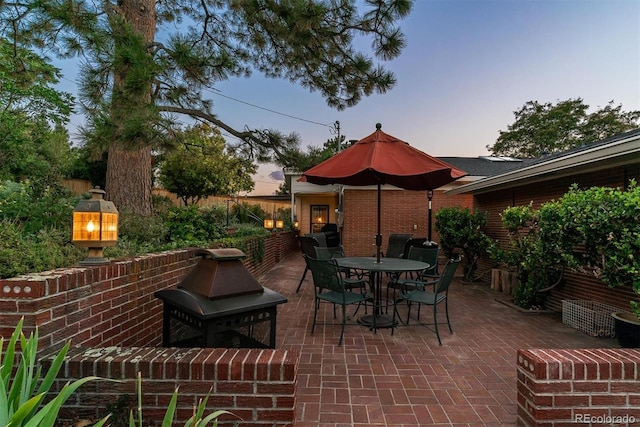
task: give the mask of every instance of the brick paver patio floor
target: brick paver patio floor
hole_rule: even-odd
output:
[[[381,329],[375,334],[365,326],[346,326],[343,346],[337,347],[340,331],[340,325],[317,326],[312,336],[313,293],[311,276],[309,272],[298,294],[295,290],[304,268],[304,261],[300,253],[292,253],[260,279],[263,285],[287,296],[288,302],[278,307],[277,348],[294,349],[300,352],[296,398],[296,427],[321,426],[325,427],[354,426],[512,426],[516,424],[516,351],[522,348],[574,348],[617,347],[614,339],[590,337],[562,324],[559,315],[522,313],[496,301],[502,295],[486,285],[471,285],[454,282],[450,291],[450,316],[454,333],[450,334],[445,324],[441,330],[442,346],[438,345],[436,334],[420,326],[398,327],[392,337],[390,329]],[[322,316],[332,319],[331,307],[323,303]],[[433,315],[429,307],[423,307],[422,315],[427,317]]]

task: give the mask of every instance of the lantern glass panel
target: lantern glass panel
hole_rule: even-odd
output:
[[[102,213],[102,236],[101,240],[109,241],[113,241],[117,240],[118,236],[118,213]]]
[[[73,234],[72,241],[100,241],[100,212],[73,212]]]

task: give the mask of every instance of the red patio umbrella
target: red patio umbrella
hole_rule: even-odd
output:
[[[358,141],[348,148],[303,173],[302,180],[319,185],[340,184],[358,186],[377,185],[378,193],[378,210],[376,243],[377,249],[376,262],[380,262],[380,250],[382,242],[381,231],[380,197],[381,185],[388,184],[405,189],[418,191],[433,190],[468,174],[454,167],[415,148],[403,141],[382,131],[379,122],[374,133]]]

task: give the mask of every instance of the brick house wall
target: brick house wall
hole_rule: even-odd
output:
[[[346,189],[343,202],[344,206],[344,226],[342,236],[342,243],[348,256],[369,256],[375,253],[375,237],[377,230],[377,189]],[[381,216],[382,252],[385,252],[390,233],[408,233],[416,237],[428,237],[428,201],[426,191],[392,190],[381,190]],[[435,216],[438,210],[443,207],[456,206],[473,208],[473,196],[469,194],[457,195],[447,195],[440,191],[435,191],[432,200],[432,240],[439,241],[435,227]]]
[[[581,189],[596,186],[625,187],[631,178],[640,179],[640,167],[634,165],[601,171],[558,178],[542,182],[531,183],[497,191],[493,191],[475,195],[475,206],[478,210],[488,212],[486,231],[489,236],[500,241],[503,247],[507,248],[508,235],[501,222],[500,213],[509,206],[524,206],[530,203],[535,207],[539,207],[542,203],[559,198],[566,193],[571,185],[575,182]],[[567,272],[561,285],[550,293],[547,303],[548,308],[558,311],[562,310],[562,299],[587,299],[619,307],[626,310],[629,306],[629,300],[634,298],[633,290],[629,287],[609,288],[600,281],[592,277],[577,273]],[[484,259],[482,265],[492,265],[491,261]]]
[[[258,357],[252,350],[238,350],[219,355],[220,349],[204,349],[196,353],[186,353],[160,348],[162,340],[162,302],[153,296],[156,291],[174,287],[199,259],[192,249],[153,254],[122,260],[115,260],[109,265],[60,269],[0,281],[0,336],[9,337],[20,318],[24,318],[24,330],[26,334],[38,328],[40,353],[44,356],[62,348],[68,340],[75,347],[63,371],[66,376],[60,380],[74,379],[73,375],[96,375],[126,379],[126,385],[104,384],[94,385],[106,397],[77,404],[97,416],[100,409],[95,406],[96,401],[107,405],[106,396],[117,397],[119,386],[129,391],[134,390],[137,370],[150,373],[143,381],[144,396],[170,395],[179,382],[181,394],[205,396],[212,384],[229,380],[226,386],[246,394],[245,398],[221,399],[229,406],[215,406],[222,402],[212,399],[211,410],[224,409],[246,415],[247,399],[255,398],[251,417],[245,418],[256,426],[265,421],[269,425],[289,425],[292,421],[297,355],[283,350],[263,350]],[[263,261],[259,263],[252,261],[250,249],[244,264],[256,279],[272,268],[283,256],[299,248],[293,232],[274,233],[266,238]],[[194,398],[181,404],[181,414],[191,413]],[[119,357],[103,356],[108,349],[116,349]],[[231,378],[227,378],[220,369],[227,369]],[[76,407],[68,416],[74,415],[80,410]],[[238,379],[238,371],[248,374]],[[155,404],[162,406],[168,399]],[[270,414],[265,416],[260,407]],[[259,414],[265,418],[257,420]]]
[[[634,425],[640,422],[640,350],[620,349],[533,349],[517,351],[517,425],[541,427],[579,425]]]

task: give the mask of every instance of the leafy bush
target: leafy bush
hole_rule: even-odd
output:
[[[33,272],[37,272],[75,265],[86,256],[86,250],[71,245],[71,230],[72,212],[79,199],[57,186],[36,186],[29,184],[8,181],[0,184],[0,278],[7,278]],[[220,205],[202,208],[194,206],[175,208],[167,198],[156,197],[156,215],[145,217],[121,211],[119,219],[119,237],[117,246],[105,248],[105,257],[114,259],[167,250],[198,246],[211,247],[226,237],[226,205]],[[239,227],[231,239],[220,244],[241,248],[247,255],[254,256],[259,263],[264,254],[264,239],[259,239],[254,242],[250,239],[270,234],[254,221],[251,225]]]
[[[527,309],[543,307],[547,294],[540,291],[551,286],[558,280],[562,267],[561,258],[558,257],[558,251],[553,249],[554,242],[550,239],[542,238],[543,234],[540,230],[540,213],[530,205],[526,206],[518,206],[505,209],[501,215],[503,225],[509,235],[509,249],[505,251],[493,251],[494,258],[515,269],[518,283],[513,292],[513,303]],[[551,213],[547,211],[547,218]]]
[[[46,228],[56,227],[60,228],[71,227],[72,211],[78,199],[74,197],[65,189],[57,185],[44,186],[40,185],[35,185],[27,181],[20,183],[5,181],[0,186],[0,219],[8,219],[20,221],[26,233],[33,233]]]
[[[562,259],[573,268],[599,278],[610,286],[630,286],[640,295],[640,187],[632,180],[627,191],[619,188],[597,187],[581,190],[575,184],[559,201],[550,203],[544,208],[555,211],[556,221],[546,221],[540,227],[555,235],[554,241],[562,254]],[[631,301],[631,308],[640,319],[640,310],[636,301]]]
[[[31,272],[45,271],[63,266],[74,265],[86,255],[84,251],[70,244],[70,231],[53,228],[43,229],[35,233],[27,233],[21,223],[11,220],[0,220],[0,278],[8,278]]]
[[[538,290],[549,286],[556,280],[560,270],[567,267],[594,276],[611,286],[629,285],[640,295],[640,213],[640,189],[633,180],[626,191],[618,188],[596,187],[581,190],[575,185],[559,200],[546,203],[537,210],[529,206],[507,208],[502,215],[503,225],[509,231],[511,248],[503,253],[502,261],[516,268],[520,284],[514,292],[514,302],[525,307],[531,304],[537,304],[540,296]],[[631,301],[631,308],[640,319],[640,309],[636,301]]]
[[[477,261],[480,255],[488,250],[494,243],[482,230],[486,223],[487,218],[487,214],[483,212],[478,212],[472,213],[470,209],[458,207],[443,207],[436,214],[436,220],[435,227],[440,238],[439,244],[446,257],[450,259],[456,257],[456,252],[462,251],[465,260],[464,273],[465,280],[472,280],[477,265]]]
[[[230,207],[230,222],[241,224],[252,224],[255,226],[261,226],[262,222],[261,220],[269,216],[260,205],[251,205],[245,202],[234,204]],[[259,222],[257,218],[261,219]]]
[[[168,232],[168,240],[174,242],[180,243],[185,242],[201,243],[213,241],[225,234],[220,216],[219,208],[200,208],[194,205],[171,208],[164,219]]]
[[[233,234],[220,239],[215,244],[220,247],[233,247],[242,250],[246,255],[251,257],[254,263],[259,263],[263,260],[265,252],[265,237],[270,235],[270,231],[266,230],[261,227],[246,226],[239,226]]]

